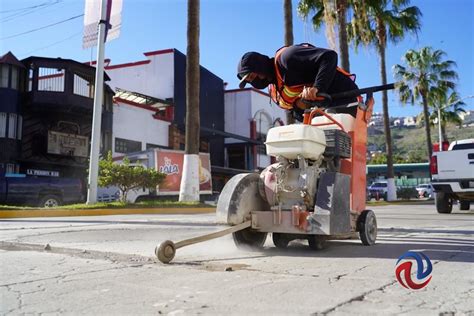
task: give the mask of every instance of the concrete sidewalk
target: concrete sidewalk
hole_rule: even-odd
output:
[[[55,217],[78,216],[91,216],[114,215],[150,214],[198,214],[211,213],[215,212],[215,207],[174,207],[160,208],[134,208],[100,209],[80,209],[76,210],[62,209],[38,209],[16,210],[0,210],[0,219],[13,218],[21,218],[44,217]]]

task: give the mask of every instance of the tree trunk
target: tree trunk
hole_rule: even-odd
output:
[[[200,134],[199,96],[200,84],[199,40],[200,25],[199,24],[199,14],[200,0],[188,0],[187,33],[186,75],[186,115],[185,146],[185,154],[183,166],[183,171],[180,188],[179,201],[199,201],[199,156]]]
[[[441,129],[443,140],[444,141],[449,141],[447,135],[446,130],[446,126],[445,124],[441,124]]]
[[[428,160],[429,162],[431,155],[432,157],[432,148],[431,135],[430,126],[429,121],[430,123],[429,116],[428,103],[425,91],[421,91],[423,106],[423,111],[425,126],[426,138],[426,142],[428,154]]]
[[[388,200],[396,200],[396,188],[394,184],[393,154],[391,133],[390,126],[390,120],[388,106],[388,99],[387,92],[385,89],[382,93],[382,100],[384,123],[384,129],[386,144],[387,166],[387,176],[388,191],[387,195]],[[378,45],[379,56],[380,60],[380,70],[382,85],[387,84],[386,66],[385,53],[385,46]]]
[[[347,34],[346,25],[346,20],[347,0],[336,0],[337,18],[339,37],[338,39],[339,43],[339,50],[340,50],[339,54],[340,64],[342,68],[348,72],[350,72],[349,53]]]
[[[285,31],[285,36],[284,43],[285,41],[285,46],[288,46],[293,45],[294,40],[293,35],[292,11],[292,4],[291,0],[284,0],[284,22],[285,28],[284,33]]]
[[[285,26],[284,33],[284,44],[285,46],[289,46],[293,45],[294,38],[293,37],[293,33],[292,12],[292,4],[291,0],[284,0],[284,28]],[[290,111],[285,111],[286,113],[287,124],[292,124],[294,123],[294,119]]]

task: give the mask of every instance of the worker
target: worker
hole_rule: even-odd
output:
[[[310,44],[300,44],[281,48],[277,52],[274,58],[254,52],[245,52],[238,65],[238,77],[240,81],[239,87],[243,89],[248,82],[256,89],[264,89],[270,85],[270,95],[274,102],[284,109],[292,112],[295,118],[301,121],[304,110],[311,106],[301,100],[314,101],[321,100],[317,93],[335,94],[335,93],[358,89],[354,81],[354,76],[337,67],[337,61],[338,57],[335,51],[316,47]],[[357,98],[334,99],[328,107],[338,106],[356,102]],[[355,116],[356,107],[338,108],[336,113],[348,113]]]

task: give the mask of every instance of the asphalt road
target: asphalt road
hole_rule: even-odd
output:
[[[327,248],[321,251],[311,251],[304,242],[292,242],[287,250],[276,249],[268,237],[266,247],[257,253],[237,250],[230,236],[180,249],[171,265],[162,265],[154,256],[154,247],[167,238],[176,241],[221,229],[214,224],[214,215],[142,215],[21,219],[0,221],[0,315],[37,314],[138,315],[151,314],[286,315],[331,314],[342,315],[349,314],[474,315],[474,211],[439,215],[431,205],[375,207],[379,229],[377,244],[371,247],[362,246],[359,240],[330,241]],[[407,290],[396,281],[395,268],[398,257],[410,250],[421,251],[429,257],[433,265],[432,281],[422,290]]]

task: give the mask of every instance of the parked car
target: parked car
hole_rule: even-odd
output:
[[[457,199],[460,210],[469,210],[471,202],[474,202],[474,139],[466,139],[451,143],[447,151],[434,152],[430,161],[430,169],[432,177],[432,183],[435,193],[435,198],[436,208],[438,213],[451,213],[453,204]]]
[[[377,200],[381,199],[382,198],[387,201],[387,182],[378,181],[380,182],[375,182],[368,187],[368,198],[369,200],[373,198]]]
[[[23,205],[45,207],[53,207],[65,204],[70,204],[84,201],[84,195],[82,182],[80,179],[68,178],[40,177],[12,176],[0,176],[0,204],[13,205]]]
[[[431,197],[433,192],[433,188],[431,184],[421,184],[417,186],[416,189],[420,198],[422,197],[426,198]]]

